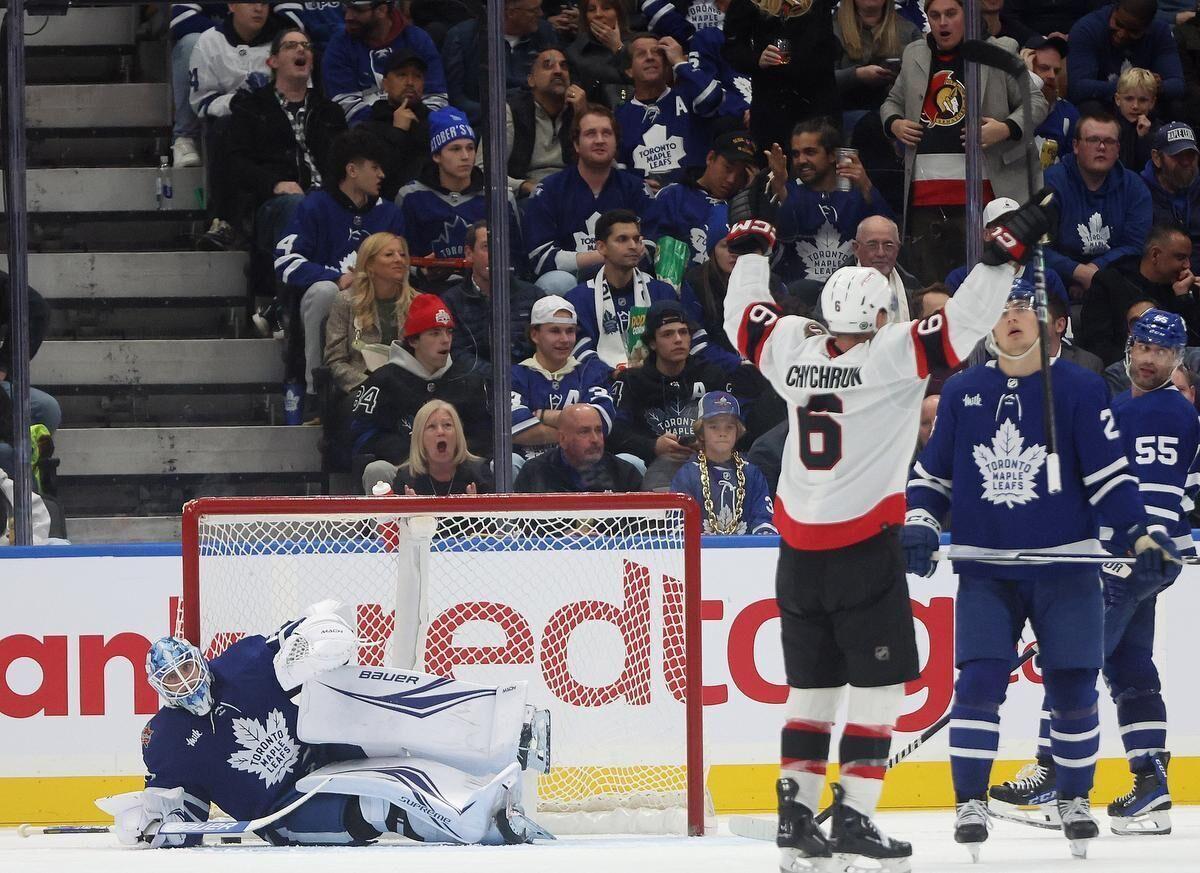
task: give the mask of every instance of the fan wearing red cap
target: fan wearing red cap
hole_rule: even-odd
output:
[[[351,424],[354,455],[369,454],[396,466],[408,458],[413,418],[419,408],[431,399],[441,399],[453,405],[460,414],[469,449],[479,456],[491,456],[491,415],[486,380],[468,361],[458,362],[452,359],[450,353],[455,322],[450,310],[440,298],[432,294],[419,294],[413,299],[403,330],[403,339],[392,343],[387,364],[377,369],[355,392]]]

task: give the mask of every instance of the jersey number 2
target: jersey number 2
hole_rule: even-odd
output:
[[[842,458],[842,440],[840,424],[829,413],[841,413],[843,409],[842,401],[834,394],[814,395],[807,405],[797,408],[797,419],[799,439],[799,450],[802,463],[807,469],[826,471],[832,469]]]

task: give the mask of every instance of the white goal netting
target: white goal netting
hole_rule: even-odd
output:
[[[552,771],[537,778],[537,812],[561,831],[701,831],[704,820],[699,701],[688,707],[689,691],[699,696],[698,539],[687,502],[665,495],[619,495],[587,497],[569,509],[559,497],[200,500],[185,512],[184,630],[210,658],[246,634],[269,633],[316,601],[337,598],[357,623],[361,664],[390,664],[492,685],[520,679],[529,682],[529,702],[552,712]]]

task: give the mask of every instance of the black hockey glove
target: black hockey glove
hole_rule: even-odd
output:
[[[776,241],[776,232],[774,227],[769,223],[761,219],[748,219],[736,223],[731,226],[727,238],[727,245],[731,253],[738,255],[749,254],[768,255],[774,246]]]
[[[1009,262],[1025,263],[1033,253],[1035,245],[1045,237],[1050,237],[1057,231],[1059,218],[1057,205],[1058,195],[1052,189],[1044,188],[1028,202],[1016,210],[1001,217],[998,224],[988,229],[981,257],[983,262],[990,265],[997,265]]]

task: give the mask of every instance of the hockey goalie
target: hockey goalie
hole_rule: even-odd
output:
[[[549,771],[549,713],[526,704],[526,683],[486,686],[406,670],[352,665],[361,642],[332,601],[322,601],[272,635],[244,637],[210,662],[189,642],[169,636],[154,642],[146,658],[149,681],[166,703],[144,728],[141,739],[146,770],[146,789],[97,801],[114,818],[117,837],[124,846],[196,846],[201,835],[158,833],[163,822],[207,821],[212,803],[236,820],[253,820],[270,815],[317,788],[310,798],[257,833],[275,845],[363,845],[389,832],[422,842],[501,844],[551,837],[521,812],[522,770]]]

